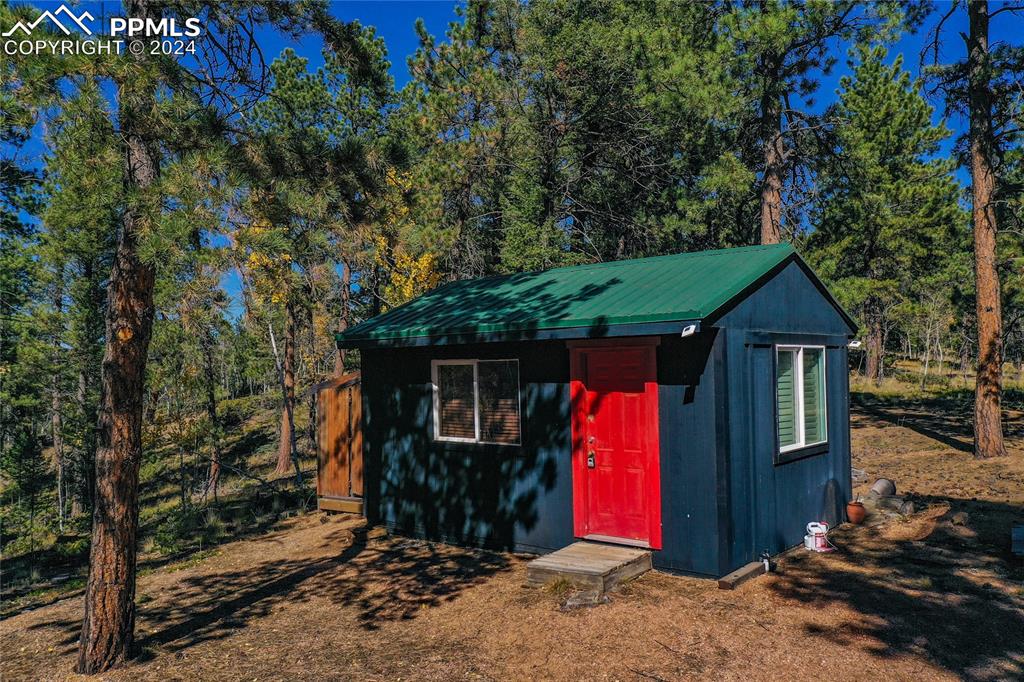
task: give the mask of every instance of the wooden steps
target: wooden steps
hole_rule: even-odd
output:
[[[531,561],[527,568],[527,586],[541,586],[561,579],[566,580],[584,589],[602,595],[617,584],[645,573],[652,568],[652,551],[622,546],[589,542],[577,542],[566,547]]]
[[[328,511],[359,514],[363,514],[363,502],[362,498],[354,497],[318,497],[318,509],[321,511]]]

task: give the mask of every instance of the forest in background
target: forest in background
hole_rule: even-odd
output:
[[[0,69],[0,134],[3,143],[0,254],[0,496],[4,557],[25,553],[58,535],[92,526],[92,543],[132,554],[127,565],[112,563],[104,585],[134,580],[139,470],[151,455],[141,437],[147,425],[162,424],[182,462],[180,508],[189,519],[218,497],[223,478],[268,478],[223,456],[237,423],[269,405],[277,412],[278,443],[269,465],[303,489],[301,462],[312,442],[310,385],[358,366],[358,356],[337,351],[333,334],[449,280],[602,261],[780,241],[792,241],[860,324],[864,351],[850,354],[867,381],[881,382],[901,358],[918,361],[920,386],[949,383],[948,374],[978,375],[980,455],[1005,454],[998,414],[1004,361],[1024,370],[1024,209],[1021,125],[1024,47],[987,41],[988,23],[1022,22],[1015,6],[977,2],[677,2],[472,0],[442,38],[417,25],[420,47],[408,60],[411,82],[396,90],[385,45],[372,28],[333,19],[325,3],[126,2],[131,16],[200,16],[208,30],[193,57],[36,55],[5,58]],[[320,69],[290,49],[263,58],[257,36],[259,27],[293,36],[318,33],[326,45]],[[100,650],[85,628],[81,669],[101,670],[126,654]],[[927,35],[923,54],[896,55],[890,48],[908,30]],[[837,55],[852,64],[835,93],[820,88]],[[37,11],[3,3],[0,27]],[[944,25],[956,13],[970,16],[970,34],[959,35]],[[970,133],[955,139],[944,116],[969,118]],[[949,63],[945,46],[966,41],[968,59]],[[229,273],[240,284],[240,314],[223,284]],[[28,141],[42,139],[44,158],[27,155]],[[924,79],[912,79],[907,62],[924,64]],[[969,170],[971,186],[958,182],[957,169]]]

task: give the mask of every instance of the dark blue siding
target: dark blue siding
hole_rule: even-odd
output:
[[[524,344],[491,344],[363,351],[364,447],[366,458],[366,499],[368,516],[406,533],[455,542],[509,549],[555,549],[572,542],[571,440],[568,387],[568,352],[563,342],[540,342]],[[520,366],[522,446],[504,446],[437,442],[433,438],[430,360],[436,358],[519,358]]]
[[[660,445],[663,550],[655,555],[655,564],[660,567],[695,574],[718,575],[718,510],[717,505],[718,463],[715,396],[719,365],[715,360],[718,340],[712,329],[681,340],[678,336],[664,336],[658,350]]]
[[[774,332],[805,333],[821,335],[848,335],[851,331],[838,311],[823,296],[797,263],[792,262],[773,278],[743,299],[712,324],[716,326],[754,331],[763,330]]]
[[[728,415],[729,502],[723,510],[723,522],[730,523],[728,553],[723,553],[720,569],[723,573],[755,559],[764,549],[774,553],[801,542],[807,522],[824,519],[832,523],[842,519],[843,507],[851,493],[850,470],[849,415],[846,336],[851,332],[843,319],[796,264],[792,264],[717,321],[725,333],[728,370],[727,392],[723,399]],[[827,347],[828,451],[785,464],[775,464],[776,440],[774,344],[819,342]]]

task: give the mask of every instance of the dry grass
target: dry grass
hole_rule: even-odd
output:
[[[102,677],[109,680],[478,679],[1018,679],[1024,676],[1024,569],[1009,554],[1009,527],[1024,502],[1024,456],[1016,440],[1011,458],[996,462],[975,462],[963,450],[957,415],[931,416],[927,409],[898,413],[882,403],[856,411],[853,432],[856,467],[895,479],[901,490],[911,494],[922,511],[907,520],[874,527],[841,527],[832,536],[840,551],[825,556],[795,551],[782,558],[779,572],[725,593],[709,581],[652,572],[623,587],[606,606],[563,612],[563,591],[524,589],[525,558],[392,538],[368,540],[356,519],[311,515],[283,522],[269,534],[224,546],[202,560],[154,571],[139,579],[139,662]],[[4,680],[70,678],[81,611],[79,596],[0,621],[0,676]],[[951,523],[957,511],[968,511],[967,525]]]

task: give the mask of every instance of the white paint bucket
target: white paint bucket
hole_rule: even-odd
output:
[[[807,525],[804,540],[804,545],[807,550],[818,552],[829,552],[834,550],[827,538],[829,528],[827,522],[821,522],[812,522]]]

